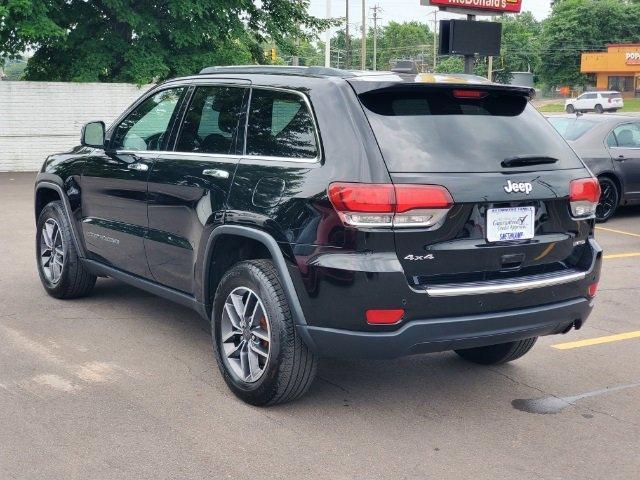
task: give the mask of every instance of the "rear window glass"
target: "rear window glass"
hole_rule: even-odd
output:
[[[605,98],[622,98],[622,94],[620,93],[606,93],[601,95]]]
[[[552,117],[548,120],[564,138],[568,140],[574,141],[578,139],[597,125],[598,123],[587,120],[574,118],[556,117],[557,118]]]
[[[361,94],[360,98],[377,139],[389,171],[396,172],[477,172],[517,171],[518,167],[506,169],[500,165],[504,159],[520,156],[536,156],[557,158],[557,163],[519,168],[540,170],[578,168],[583,165],[558,133],[529,103],[526,98],[494,92],[481,99],[455,99],[451,89],[408,91],[373,91]]]

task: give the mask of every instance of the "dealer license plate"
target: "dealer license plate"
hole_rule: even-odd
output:
[[[514,241],[532,239],[535,233],[535,207],[515,207],[513,208],[499,208],[487,210],[487,240],[491,242]]]

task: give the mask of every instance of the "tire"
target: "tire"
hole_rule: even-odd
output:
[[[565,111],[569,114],[574,114],[575,112],[576,111],[574,106],[570,104],[568,106],[567,104]]]
[[[599,114],[603,114],[604,113],[604,109],[602,105],[598,104],[595,107],[595,113]]]
[[[58,200],[45,205],[38,218],[36,237],[36,257],[40,279],[45,290],[50,296],[60,299],[70,299],[83,297],[90,294],[96,282],[96,277],[87,271],[81,262],[73,240],[71,228],[62,203]],[[47,245],[54,245],[53,250]],[[45,231],[50,233],[45,235]]]
[[[610,219],[615,213],[620,203],[620,193],[615,181],[607,177],[598,177],[601,189],[601,194],[600,201],[596,209],[596,221],[599,223],[603,223]]]
[[[537,340],[537,336],[529,339],[482,347],[459,350],[454,350],[458,355],[469,362],[485,365],[492,365],[501,364],[513,361],[523,356],[531,350]]]
[[[273,263],[269,260],[251,260],[237,263],[222,278],[215,294],[212,312],[212,334],[214,351],[220,372],[228,386],[235,395],[246,403],[258,406],[273,405],[295,400],[307,392],[315,376],[318,362],[316,357],[305,345],[297,333],[290,309]],[[233,316],[233,312],[248,310],[254,313],[241,315]],[[246,301],[246,310],[235,305]],[[233,326],[234,322],[241,327]],[[255,352],[262,351],[260,355]]]

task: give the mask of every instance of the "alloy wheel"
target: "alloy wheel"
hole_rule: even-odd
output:
[[[260,379],[266,368],[269,358],[271,338],[270,324],[263,303],[255,292],[245,287],[238,287],[229,294],[224,305],[220,327],[220,340],[225,359],[233,375],[247,383],[253,383]]]
[[[46,279],[53,284],[57,284],[62,276],[65,254],[65,247],[59,225],[55,219],[49,217],[44,224],[41,231],[40,246],[40,259],[43,272]]]
[[[605,220],[612,216],[618,204],[618,194],[615,185],[610,181],[600,181],[601,191],[602,189],[600,200],[596,209],[596,217],[601,220]]]

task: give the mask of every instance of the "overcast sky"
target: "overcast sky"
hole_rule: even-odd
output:
[[[371,17],[371,13],[370,8],[377,4],[382,8],[381,16],[383,25],[390,21],[396,21],[401,22],[405,21],[418,20],[424,22],[429,20],[428,14],[435,9],[431,7],[420,6],[420,0],[364,0],[366,3],[367,13],[367,17]],[[325,17],[327,1],[331,1],[332,17],[344,17],[345,13],[345,0],[310,0],[310,11],[314,16]],[[539,20],[544,18],[550,13],[550,0],[523,0],[523,11],[531,11]],[[361,24],[362,10],[362,5],[361,0],[350,0],[350,24],[354,26]],[[432,22],[433,17],[430,17]]]

